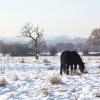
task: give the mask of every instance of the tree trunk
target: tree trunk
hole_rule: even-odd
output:
[[[36,48],[35,55],[36,60],[40,59],[39,58],[38,51]]]
[[[38,48],[38,42],[36,37],[35,46],[35,57],[37,61],[39,59]]]

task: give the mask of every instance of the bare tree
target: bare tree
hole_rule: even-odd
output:
[[[38,60],[40,52],[40,46],[42,45],[43,41],[42,42],[43,37],[42,39],[43,35],[43,30],[40,30],[40,27],[39,29],[38,24],[35,28],[32,24],[28,23],[26,24],[25,24],[23,28],[21,33],[23,37],[26,37],[31,39],[31,40],[30,44],[33,49],[34,52],[35,50],[34,56],[35,54],[36,59]]]

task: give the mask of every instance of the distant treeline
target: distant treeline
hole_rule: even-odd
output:
[[[31,47],[30,49],[28,45],[19,43],[5,43],[1,41],[0,42],[0,52],[3,56],[7,55],[14,56],[19,56],[32,55],[30,54],[32,51]]]
[[[11,43],[6,43],[2,41],[0,41],[0,52],[3,56],[7,55],[14,56],[33,56],[34,55],[34,51],[35,47],[33,50],[33,46],[32,48],[29,43],[25,44],[27,43],[21,43],[13,42],[15,43],[9,42]],[[72,43],[58,43],[54,45],[47,43],[49,44],[46,43],[42,45],[39,52],[40,52],[40,55],[47,55],[45,54],[50,55],[55,55],[59,52],[61,52],[65,50],[74,50],[76,47],[78,50],[82,50],[81,49],[82,44],[78,44],[76,45]]]

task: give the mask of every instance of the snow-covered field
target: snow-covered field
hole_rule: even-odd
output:
[[[100,100],[100,96],[99,98],[98,96],[100,92],[100,57],[82,57],[83,60],[87,69],[88,73],[87,73],[80,75],[81,74],[73,75],[64,75],[60,76],[59,71],[60,73],[60,63],[59,56],[56,57],[39,57],[41,58],[37,61],[32,57],[1,57],[0,60],[0,72],[2,72],[2,74],[0,74],[0,82],[4,81],[4,83],[2,83],[6,85],[0,85],[0,100]],[[57,84],[53,85],[50,80],[54,77],[58,76],[61,80],[61,82]]]

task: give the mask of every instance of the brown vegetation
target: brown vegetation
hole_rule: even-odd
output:
[[[62,80],[60,76],[54,76],[50,78],[50,82],[52,85],[56,85],[60,84]]]
[[[5,86],[6,84],[6,83],[5,79],[0,79],[0,86]]]
[[[48,90],[44,90],[43,92],[43,96],[45,96],[45,97],[49,95],[49,94]]]

